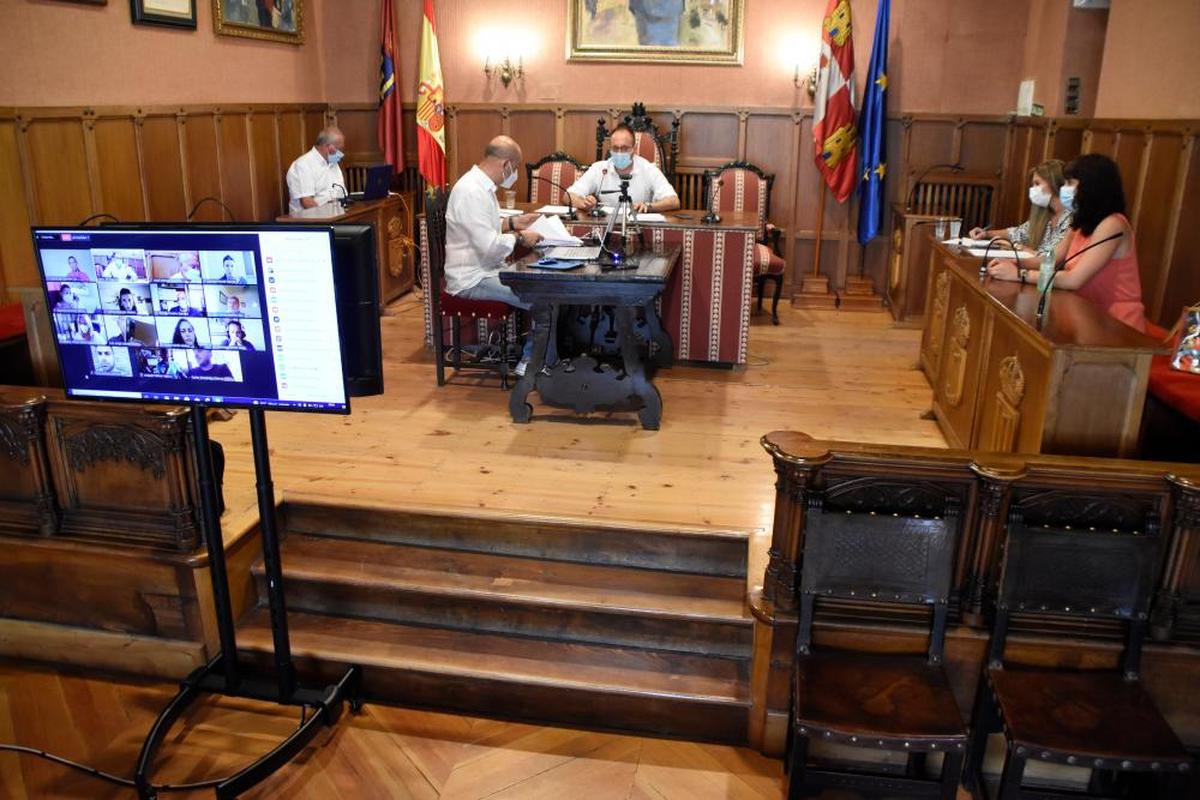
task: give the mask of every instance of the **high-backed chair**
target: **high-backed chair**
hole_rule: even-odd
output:
[[[758,310],[762,309],[765,282],[774,281],[771,315],[773,324],[780,324],[777,312],[786,265],[780,249],[781,230],[769,222],[771,190],[775,175],[765,173],[759,166],[743,161],[733,161],[705,173],[706,208],[717,214],[728,212],[752,212],[757,214],[759,231],[753,259],[755,280],[758,294]]]
[[[500,376],[502,389],[508,389],[509,363],[514,354],[511,350],[507,333],[508,322],[515,316],[516,309],[502,302],[473,300],[452,295],[445,291],[444,278],[447,192],[442,189],[427,195],[425,203],[426,223],[428,238],[432,335],[438,386],[444,386],[446,381],[445,370],[449,365],[457,372],[465,369],[497,372]],[[469,361],[463,361],[461,327],[465,320],[481,320],[500,323],[499,359],[489,361],[478,356]],[[444,330],[448,320],[451,339],[448,359],[444,339]]]
[[[794,800],[820,788],[830,787],[907,796],[924,796],[954,800],[968,737],[942,664],[958,517],[957,499],[947,495],[943,514],[918,516],[824,507],[824,492],[812,491],[808,503],[802,561],[800,607],[788,761],[788,799]],[[923,654],[872,653],[813,648],[813,624],[824,602],[923,606],[931,608],[927,651]],[[810,743],[816,741],[904,755],[903,769],[837,769],[830,765],[809,765]],[[929,753],[945,754],[939,779],[923,777]]]
[[[1076,793],[1072,797],[1112,796],[1125,777],[1128,798],[1183,797],[1192,766],[1188,754],[1140,682],[1140,658],[1155,581],[1162,562],[1162,540],[1152,519],[1140,531],[1025,525],[1018,512],[1011,515],[987,663],[976,700],[967,775],[968,785],[982,787],[981,768],[989,733],[1002,730],[1007,748],[998,796],[1002,800],[1048,797],[1046,790],[1021,785],[1029,760],[1093,769],[1088,794]],[[1008,633],[1015,623],[1038,619],[1051,623],[1058,635],[1044,640],[1047,650],[1061,645],[1061,634],[1070,630],[1095,632],[1116,622],[1127,626],[1119,670],[1055,670],[1036,668],[1007,668],[1003,661]]]
[[[556,151],[531,164],[525,164],[529,189],[529,202],[556,205],[565,204],[565,192],[585,170],[586,166],[562,151]]]
[[[634,133],[634,149],[636,153],[657,166],[674,186],[678,152],[678,131],[680,122],[678,118],[673,120],[669,132],[663,133],[646,112],[644,104],[635,101],[630,114],[623,116],[623,121]],[[611,132],[607,126],[606,120],[602,117],[597,121],[596,142],[596,160],[603,160],[606,149],[606,144]]]

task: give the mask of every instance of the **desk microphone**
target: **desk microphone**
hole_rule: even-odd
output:
[[[951,164],[944,163],[933,165],[924,170],[913,183],[906,198],[905,209],[906,213],[911,211],[912,202],[916,189],[924,178],[935,169],[948,169],[955,173],[961,172],[965,169],[961,164],[957,163]]]
[[[705,224],[716,224],[721,222],[721,218],[713,207],[713,200],[712,193],[719,189],[723,184],[723,180],[716,177],[709,187],[709,196],[706,204],[708,208],[707,212],[700,221]]]
[[[1060,262],[1056,263],[1054,269],[1041,293],[1036,311],[1036,320],[1040,327],[1044,314],[1048,295],[1051,289],[1056,276],[1065,269],[1066,264],[1095,247],[1120,238],[1124,236],[1124,232],[1120,231],[1096,242],[1090,244]]]
[[[568,212],[564,219],[577,221],[578,217],[574,209],[569,191],[559,183],[549,178],[536,173],[533,177],[537,180],[544,181],[552,186],[561,190],[565,196],[568,207]]]
[[[600,218],[604,216],[604,213],[601,207],[599,194],[601,193],[598,191],[592,194],[596,199],[596,203],[588,213],[589,217],[596,218]],[[600,187],[602,187],[608,172],[608,168],[606,166],[602,171],[600,183]]]
[[[994,237],[989,240],[982,256],[979,270],[980,280],[985,279],[988,275],[987,269],[988,265],[988,255],[993,245],[998,242],[1002,242],[1008,244],[1012,250],[1014,259],[1019,270],[1020,268],[1020,256],[1016,246],[1011,240],[1005,237]]]
[[[349,207],[353,202],[349,197],[349,193],[345,187],[338,183],[331,183],[331,190],[335,187],[341,189],[343,193],[342,198],[334,198],[334,200],[340,204],[344,208]]]

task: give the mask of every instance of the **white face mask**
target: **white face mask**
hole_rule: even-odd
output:
[[[1060,188],[1059,193],[1060,202],[1068,212],[1074,211],[1076,192],[1076,187],[1072,185],[1065,185]]]
[[[1030,186],[1028,192],[1030,202],[1035,206],[1044,208],[1049,206],[1052,197],[1050,193],[1039,186]]]
[[[518,175],[515,167],[510,173],[505,173],[502,168],[502,177],[501,186],[506,189],[511,188],[516,183]]]

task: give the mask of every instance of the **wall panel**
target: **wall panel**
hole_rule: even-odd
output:
[[[93,130],[99,175],[100,197],[100,211],[111,214],[123,220],[140,219],[145,216],[137,143],[137,124],[133,118],[97,119]]]
[[[32,261],[32,249],[29,231],[30,222],[17,139],[17,124],[11,117],[7,119],[0,118],[0,264],[4,270],[0,274],[0,296],[4,295],[9,287],[30,285],[36,282]]]
[[[554,111],[550,109],[524,111],[514,110],[509,113],[509,134],[522,146],[525,162],[532,163],[557,149],[555,130],[556,119]],[[529,186],[523,166],[519,171],[518,181],[515,187],[518,197],[523,200],[529,196]],[[542,186],[542,197],[547,187]]]
[[[198,113],[187,117],[185,127],[185,150],[187,162],[188,209],[185,214],[204,198],[211,197],[223,200],[221,173],[219,167],[216,114],[210,113]],[[220,206],[214,203],[206,203],[196,209],[195,221],[220,221],[226,218]],[[226,154],[221,153],[221,162]]]
[[[187,213],[184,175],[181,157],[181,126],[174,115],[148,116],[141,125],[141,143],[145,180],[144,190],[151,220],[182,220]]]
[[[1185,166],[1181,171],[1182,189],[1179,203],[1172,203],[1176,210],[1177,232],[1172,242],[1173,254],[1165,269],[1166,276],[1158,297],[1154,298],[1155,318],[1160,324],[1170,327],[1178,320],[1182,306],[1200,303],[1200,269],[1197,264],[1200,247],[1200,193],[1200,154],[1196,135],[1193,131],[1187,138],[1186,149],[1182,156]]]
[[[462,110],[457,112],[453,134],[454,141],[457,145],[457,173],[453,164],[448,168],[447,178],[451,183],[470,169],[472,165],[479,161],[490,139],[502,131],[502,116],[500,110],[496,109]]]
[[[297,110],[283,110],[278,114],[277,123],[280,169],[275,178],[282,200],[282,207],[286,210],[290,198],[286,183],[286,173],[292,162],[309,149],[305,142],[303,113]]]
[[[281,202],[279,176],[287,167],[281,168],[276,136],[275,115],[271,112],[255,112],[250,115],[249,120],[252,173],[254,184],[254,213],[250,219],[271,219],[283,213],[285,205]]]
[[[1149,150],[1145,176],[1142,182],[1139,209],[1135,225],[1135,237],[1142,279],[1143,295],[1149,317],[1157,317],[1161,309],[1156,307],[1156,301],[1161,292],[1161,283],[1167,276],[1162,267],[1169,245],[1167,237],[1175,211],[1172,201],[1180,167],[1184,138],[1181,134],[1158,133],[1148,142]]]
[[[565,111],[563,122],[563,139],[560,144],[562,149],[586,165],[592,163],[595,159],[595,137],[597,121],[601,115],[597,111],[587,110],[585,111]]]
[[[762,167],[775,175],[771,198],[771,221],[786,231],[792,218],[795,190],[795,168],[791,155],[796,126],[791,117],[783,115],[762,115],[750,117],[746,124],[745,160]]]
[[[220,111],[216,116],[217,138],[220,155],[220,172],[222,192],[222,199],[238,220],[251,220],[256,217],[252,194],[251,167],[248,133],[247,114],[245,110],[230,110]]]
[[[93,213],[83,127],[79,118],[51,118],[32,121],[25,132],[36,197],[35,220],[38,224],[75,225]]]
[[[733,113],[702,113],[688,112],[682,117],[679,134],[680,165],[710,168],[736,159],[738,155],[738,135],[739,125],[738,116]],[[659,130],[669,130],[670,122],[668,118],[665,129],[660,123]]]

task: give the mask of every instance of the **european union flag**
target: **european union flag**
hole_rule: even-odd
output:
[[[859,194],[858,241],[863,245],[877,235],[882,225],[884,206],[884,181],[886,174],[886,130],[887,57],[890,10],[890,0],[880,0],[868,75],[864,93],[864,100],[860,117],[860,138],[859,151],[861,155]]]

